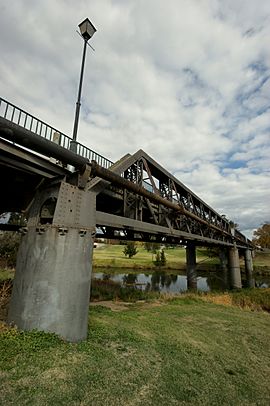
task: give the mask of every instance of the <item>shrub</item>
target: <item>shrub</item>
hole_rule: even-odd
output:
[[[131,241],[129,242],[127,242],[127,244],[124,249],[123,251],[124,255],[129,257],[130,258],[136,255],[138,251],[136,247],[135,242]]]
[[[20,243],[21,238],[21,234],[17,232],[12,232],[6,231],[8,232],[1,232],[0,235],[0,257],[3,263],[3,266],[8,267],[15,267],[18,248]]]

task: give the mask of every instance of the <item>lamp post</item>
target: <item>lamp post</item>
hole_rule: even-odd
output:
[[[82,36],[84,40],[83,53],[82,59],[80,76],[78,94],[76,105],[75,117],[73,131],[73,138],[70,144],[70,148],[73,152],[77,153],[77,135],[79,118],[81,102],[81,96],[83,77],[85,61],[86,53],[86,49],[89,39],[93,36],[96,31],[96,29],[93,24],[92,24],[88,18],[86,18],[83,22],[79,24],[79,28]]]

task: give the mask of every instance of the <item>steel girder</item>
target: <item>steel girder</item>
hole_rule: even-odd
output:
[[[149,240],[159,238],[168,241],[184,242],[188,240],[195,240],[202,245],[216,244],[221,245],[232,245],[235,240],[237,245],[243,247],[252,245],[239,231],[234,231],[235,235],[233,235],[231,223],[225,217],[220,215],[150,157],[144,151],[140,150],[126,161],[118,172],[122,177],[121,185],[117,183],[117,179],[113,179],[97,197],[97,209],[104,213],[117,216],[117,221],[107,225],[103,222],[97,222],[103,235],[109,238]],[[155,225],[163,228],[163,236],[156,237]],[[141,223],[147,224],[147,231],[140,231]],[[129,219],[135,221],[131,228],[124,219]],[[129,182],[135,185],[133,189],[129,186]],[[150,194],[156,198],[151,199]]]

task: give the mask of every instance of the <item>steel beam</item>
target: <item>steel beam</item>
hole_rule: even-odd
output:
[[[44,155],[55,158],[64,163],[69,164],[80,170],[82,170],[89,161],[89,160],[78,155],[73,152],[62,147],[53,142],[41,137],[30,131],[13,123],[8,120],[4,118],[0,117],[0,136],[10,141],[17,143],[22,146],[29,149],[37,152]]]

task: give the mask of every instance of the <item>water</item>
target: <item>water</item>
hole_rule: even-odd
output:
[[[179,293],[187,291],[187,279],[184,271],[180,271],[172,273],[171,270],[164,271],[152,271],[136,273],[133,271],[123,273],[123,269],[120,268],[111,270],[98,268],[99,269],[94,269],[93,278],[101,280],[111,280],[118,283],[122,286],[131,286],[144,291],[155,291],[171,293]],[[227,288],[224,275],[219,271],[213,271],[209,272],[198,272],[197,283],[197,290],[206,292],[213,290],[223,290]],[[255,282],[256,286],[264,288],[270,286],[270,279],[266,276],[256,276]],[[242,280],[243,286],[245,286],[245,279]]]

